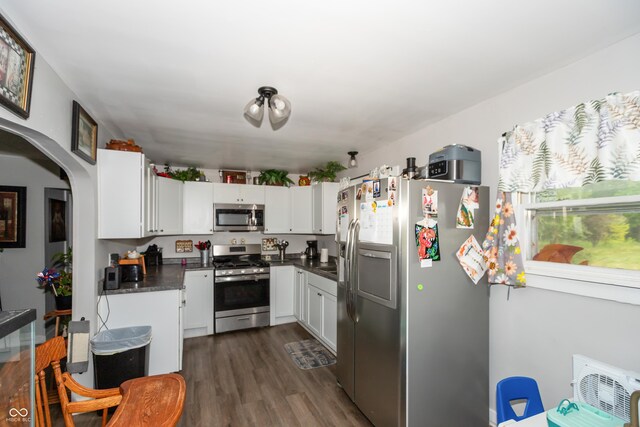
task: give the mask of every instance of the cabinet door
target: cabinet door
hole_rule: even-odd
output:
[[[185,271],[184,284],[186,292],[186,302],[184,318],[184,327],[186,337],[192,337],[205,335],[213,333],[214,306],[213,270],[207,270],[205,271]]]
[[[335,234],[336,222],[336,217],[337,195],[339,187],[338,183],[321,183],[312,186],[313,190],[313,203],[312,224],[313,234]]]
[[[169,178],[159,177],[158,180],[158,235],[176,235],[182,233],[182,190],[183,182]]]
[[[264,233],[269,234],[273,233],[276,234],[289,233],[290,229],[290,189],[286,187],[269,186],[265,186],[265,228]]]
[[[240,184],[213,183],[214,188],[213,193],[214,203],[240,203]]]
[[[138,238],[143,236],[143,180],[145,160],[144,154],[111,150],[99,149],[97,154],[98,158],[98,238]]]
[[[239,185],[240,192],[239,194],[241,203],[265,205],[265,186],[261,185]]]
[[[183,225],[182,234],[211,234],[213,231],[213,184],[206,182],[185,182],[183,186],[183,210],[182,214],[183,220]]]
[[[306,289],[307,305],[306,303],[307,313],[307,325],[311,330],[315,334],[319,337],[321,336],[322,324],[322,303],[323,295],[320,290],[312,285],[307,284]]]
[[[290,232],[297,234],[310,234],[312,231],[312,186],[305,186],[303,187],[294,187],[290,189],[291,203],[291,222]]]
[[[276,325],[293,321],[294,309],[294,290],[295,286],[294,273],[294,266],[281,266],[279,267],[271,267],[270,271],[271,301],[271,324]]]
[[[158,179],[151,165],[147,162],[145,166],[144,177],[144,189],[143,193],[144,201],[144,213],[143,230],[145,236],[151,236],[158,232],[157,225],[157,187]]]
[[[332,350],[336,351],[337,329],[337,301],[336,297],[325,292],[323,294],[322,309],[322,337]]]
[[[106,326],[111,329],[144,325],[152,326],[152,338],[149,348],[149,375],[155,375],[176,372],[180,370],[182,345],[180,341],[182,336],[180,319],[182,302],[182,290],[167,290],[161,291],[110,295],[100,300],[98,311],[106,322]]]
[[[295,278],[296,280],[294,292],[295,304],[294,310],[294,314],[298,320],[302,323],[306,323],[306,296],[307,276],[307,272],[301,269],[297,268],[295,270]]]

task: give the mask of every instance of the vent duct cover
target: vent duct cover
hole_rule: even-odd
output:
[[[630,396],[633,391],[640,389],[640,374],[626,371],[580,355],[573,355],[574,400],[580,402],[588,404],[623,420],[629,421],[630,407]]]

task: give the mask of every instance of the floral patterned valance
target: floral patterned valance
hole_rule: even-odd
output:
[[[587,102],[546,116],[533,122],[516,126],[511,132],[507,132],[499,141],[501,149],[499,164],[500,169],[498,191],[534,192],[567,187],[577,187],[596,182],[610,180],[640,180],[640,90],[626,94],[611,94],[603,99]]]

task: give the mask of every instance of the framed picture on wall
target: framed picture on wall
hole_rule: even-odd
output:
[[[0,248],[26,248],[26,187],[4,186],[0,186]]]
[[[29,117],[31,93],[32,87],[35,57],[35,52],[8,22],[0,14],[0,104],[19,116],[25,119]]]
[[[66,226],[66,201],[50,198],[49,201],[49,243],[66,241],[67,237]]]
[[[73,101],[72,134],[72,152],[82,158],[86,161],[92,164],[96,164],[98,126],[94,119],[75,101]]]

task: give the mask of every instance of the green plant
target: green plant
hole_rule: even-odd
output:
[[[261,172],[257,180],[261,184],[286,186],[288,187],[294,184],[292,180],[288,176],[288,172],[284,170],[271,169],[262,171]]]
[[[37,275],[38,287],[45,290],[49,289],[57,296],[68,296],[72,295],[72,249],[70,246],[66,252],[64,252],[55,254],[52,258],[52,268],[50,269],[45,268],[42,272]]]
[[[331,182],[335,181],[338,172],[342,171],[347,169],[343,165],[336,161],[328,161],[324,168],[320,167],[315,168],[315,170],[308,173],[308,176],[313,180],[317,182]]]
[[[166,164],[164,169],[166,174],[173,179],[179,180],[183,182],[188,181],[198,181],[201,176],[205,174],[194,167],[189,167],[186,169],[179,169],[173,170],[169,164]]]

